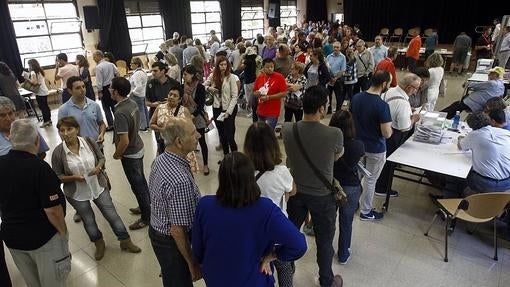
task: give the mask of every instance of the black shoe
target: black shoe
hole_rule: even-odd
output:
[[[428,194],[431,199],[434,200],[442,199],[445,197],[442,195],[438,195],[431,193]]]
[[[390,197],[398,197],[399,195],[399,193],[398,192],[394,190],[390,190]],[[386,197],[386,192],[375,191],[375,195],[379,196],[383,196]]]
[[[133,214],[137,215],[141,214],[141,212],[140,207],[135,207],[137,208],[129,208],[129,211]]]

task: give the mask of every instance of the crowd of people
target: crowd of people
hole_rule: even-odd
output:
[[[415,29],[408,51],[408,72],[397,78],[394,61],[397,56],[397,47],[385,47],[383,36],[376,36],[373,47],[367,47],[359,27],[322,22],[269,30],[266,36],[258,35],[255,40],[229,39],[221,44],[215,31],[211,31],[209,41],[205,44],[177,33],[162,45],[150,65],[151,75],[149,80],[140,57],[132,57],[130,64],[132,72],[127,78],[120,77],[118,69],[101,51],[94,51],[96,87],[101,106],[96,101],[87,59],[81,55],[76,58],[76,65],[70,64],[66,54],[57,55],[55,80],[60,80],[64,91],[56,125],[62,142],[52,150],[51,167],[44,160],[48,147],[32,121],[20,118],[25,105],[17,90],[16,79],[8,67],[0,61],[0,83],[11,81],[17,93],[4,90],[0,100],[0,179],[4,188],[0,195],[1,235],[28,286],[64,286],[70,269],[69,237],[65,221],[66,201],[76,210],[74,221],[81,221],[90,240],[95,246],[95,260],[105,257],[105,243],[91,207],[93,201],[109,223],[123,250],[136,253],[143,251],[133,242],[113,203],[110,193],[112,188],[105,165],[104,140],[106,132],[113,131],[114,152],[112,158],[119,161],[138,204],[130,212],[141,217],[127,227],[133,231],[147,227],[152,248],[161,267],[163,286],[193,286],[193,282],[203,278],[208,286],[274,286],[273,270],[276,269],[279,286],[291,286],[296,267],[294,262],[304,255],[308,245],[300,230],[304,223],[315,237],[319,285],[324,286],[343,286],[342,276],[333,274],[332,265],[334,258],[341,264],[347,264],[351,256],[352,223],[358,208],[360,221],[381,221],[385,215],[374,207],[373,196],[399,196],[388,184],[394,168],[385,159],[408,139],[420,118],[419,109],[435,110],[444,71],[444,58],[429,48],[424,67],[419,64],[420,31]],[[469,85],[475,91],[446,109],[449,114],[464,110],[471,112],[466,121],[474,131],[459,141],[459,149],[473,151],[473,169],[465,184],[475,191],[503,191],[510,188],[509,143],[508,121],[510,112],[502,99],[504,91],[501,80],[505,69],[498,67],[489,71],[489,82]],[[223,152],[218,174],[218,188],[215,195],[202,196],[194,176],[197,171],[209,176],[208,149],[205,135],[212,121],[216,126],[220,143],[215,150]],[[36,59],[31,59],[26,80],[39,86],[36,96],[43,115],[42,128],[53,127],[43,72]],[[153,161],[148,182],[144,173],[144,143],[139,133],[153,130],[159,155]],[[235,139],[237,113],[241,107],[250,111],[253,122],[247,131],[241,153]],[[338,180],[347,195],[347,203],[338,204],[331,183]],[[461,34],[455,41],[454,68],[462,61],[461,47],[467,43]],[[285,163],[276,133],[283,102],[284,122],[280,133],[287,157]],[[11,286],[2,253],[0,257],[0,286]],[[333,243],[338,214],[340,234],[336,250]],[[327,114],[333,114],[328,126],[321,122]],[[212,106],[212,116],[208,114],[206,105]],[[198,143],[202,156],[195,154]]]

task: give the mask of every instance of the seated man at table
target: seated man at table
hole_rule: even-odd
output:
[[[510,108],[502,97],[495,97],[488,100],[485,105],[484,110],[485,113],[488,114],[493,110],[503,110],[505,114],[505,121],[510,124]]]
[[[500,97],[504,95],[505,89],[504,85],[501,79],[505,71],[503,67],[495,67],[489,71],[488,77],[488,81],[482,82],[469,82],[467,88],[473,91],[460,101],[455,102],[441,111],[443,112],[447,112],[447,118],[450,119],[454,117],[457,111],[465,111],[463,110],[474,112],[482,111],[487,101],[494,97]]]
[[[510,189],[510,131],[503,129],[490,126],[490,119],[484,112],[475,112],[467,116],[467,124],[474,130],[464,137],[459,135],[458,142],[458,148],[463,151],[471,150],[472,154],[472,168],[467,177],[467,184],[470,189],[475,192],[490,192],[505,191]]]
[[[493,127],[502,128],[510,131],[510,124],[509,126],[506,119],[505,110],[501,109],[493,109],[486,113],[489,116],[492,128]]]

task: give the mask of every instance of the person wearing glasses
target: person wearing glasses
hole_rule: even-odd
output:
[[[389,105],[390,113],[392,121],[391,126],[393,131],[391,137],[386,139],[386,157],[389,157],[398,147],[404,143],[411,133],[410,132],[414,125],[420,118],[420,114],[413,114],[411,106],[409,101],[409,97],[416,93],[420,87],[421,82],[421,78],[415,74],[411,73],[406,73],[403,78],[399,80],[397,87],[390,88],[386,93],[382,95],[383,100]],[[375,194],[379,196],[386,196],[387,184],[389,179],[392,175],[392,163],[386,162],[380,175],[376,185]],[[390,191],[390,196],[394,197],[398,196],[398,192],[393,190]]]
[[[144,131],[148,131],[149,121],[149,113],[147,107],[145,103],[146,90],[147,80],[147,75],[143,69],[143,64],[140,58],[134,56],[131,60],[130,67],[133,72],[129,79],[131,86],[130,99],[137,103],[140,114],[140,130]]]

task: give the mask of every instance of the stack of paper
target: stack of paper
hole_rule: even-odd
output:
[[[416,141],[430,143],[439,144],[441,141],[441,139],[443,132],[442,128],[437,128],[439,127],[432,125],[428,125],[418,124],[415,126],[414,139]]]

